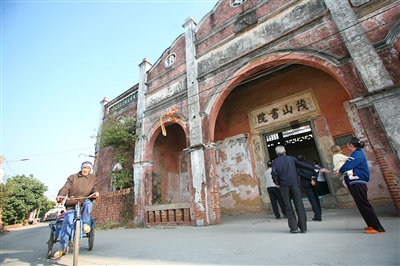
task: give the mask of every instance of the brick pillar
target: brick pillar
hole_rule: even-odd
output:
[[[183,210],[181,209],[177,209],[176,211],[175,209],[176,217],[176,222],[179,223],[183,221]]]
[[[149,223],[151,224],[155,222],[155,216],[153,211],[148,211],[148,223]]]
[[[166,210],[162,210],[161,213],[161,221],[164,223],[168,222],[168,217],[167,219],[168,215],[167,217],[167,211]]]
[[[160,223],[161,221],[161,215],[160,211],[155,211],[155,215],[154,213],[155,217],[155,223]]]
[[[184,222],[186,223],[190,221],[190,210],[188,209],[184,209],[183,212],[184,213],[183,216]]]
[[[168,210],[168,222],[172,223],[175,222],[176,222],[175,213],[176,210],[172,209],[170,210]]]

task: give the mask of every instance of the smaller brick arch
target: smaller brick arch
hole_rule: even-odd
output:
[[[151,160],[153,156],[153,150],[155,142],[157,138],[161,133],[162,132],[161,125],[159,119],[157,119],[153,124],[151,127],[148,132],[149,132],[146,144],[145,143],[146,151],[143,159],[146,161]],[[182,119],[182,114],[181,116],[178,112],[175,117],[179,118],[175,121],[164,121],[165,128],[166,127],[170,126],[168,125],[176,124],[180,125],[180,126],[183,130],[185,134],[185,136],[188,136],[189,132],[186,124]],[[189,140],[190,139],[186,138],[186,146],[190,145],[189,144]]]

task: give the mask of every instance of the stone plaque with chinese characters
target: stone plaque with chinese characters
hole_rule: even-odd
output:
[[[320,111],[316,100],[312,90],[308,90],[279,100],[257,108],[249,111],[249,117],[252,129],[254,130],[258,130],[262,128],[286,122],[287,123],[291,121],[318,114]]]

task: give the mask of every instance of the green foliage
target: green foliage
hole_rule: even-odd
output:
[[[106,122],[103,126],[100,138],[100,147],[106,147],[110,146],[122,153],[128,151],[132,151],[135,145],[136,136],[134,131],[135,129],[136,121],[135,117],[125,118],[121,119],[115,115],[109,115],[106,120]]]
[[[133,187],[133,175],[131,170],[126,170],[124,169],[120,171],[112,173],[112,180],[115,188],[128,188]]]
[[[0,184],[0,209],[2,209],[5,205],[6,204],[8,199],[9,191],[8,187],[1,183]]]
[[[48,199],[44,196],[44,192],[48,190],[47,186],[46,186],[32,175],[28,177],[24,175],[17,175],[8,179],[4,188],[8,196],[4,203],[2,216],[2,220],[5,225],[20,223],[24,221],[27,217],[28,213],[36,209],[43,209],[47,207],[47,203]]]
[[[47,199],[44,205],[40,210],[39,217],[42,217],[43,219],[44,214],[49,210],[55,207],[56,204],[57,203],[51,200]]]
[[[113,156],[116,161],[122,165],[122,170],[112,173],[112,179],[115,187],[121,189],[133,187],[133,170],[132,166],[134,159],[134,155],[135,143],[137,135],[135,133],[136,121],[136,117],[121,118],[114,114],[107,116],[106,121],[103,125],[101,133],[98,139],[100,147],[113,147]]]

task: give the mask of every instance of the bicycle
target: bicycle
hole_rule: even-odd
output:
[[[73,266],[78,265],[78,258],[80,246],[82,242],[82,238],[88,238],[88,249],[90,252],[93,248],[94,243],[95,229],[94,225],[96,220],[96,218],[91,217],[89,222],[90,230],[89,234],[82,231],[81,214],[81,206],[83,202],[87,199],[92,199],[97,198],[93,195],[91,195],[87,197],[73,198],[75,197],[68,198],[64,197],[64,201],[69,200],[74,200],[76,201],[74,213],[73,225],[71,233],[69,239],[68,244],[66,247],[65,254],[68,254],[68,248],[71,247],[73,248]],[[47,243],[48,247],[47,258],[50,259],[52,254],[53,244],[60,241],[59,236],[63,220],[60,220],[55,222],[50,223],[49,226],[51,230],[49,239]]]

